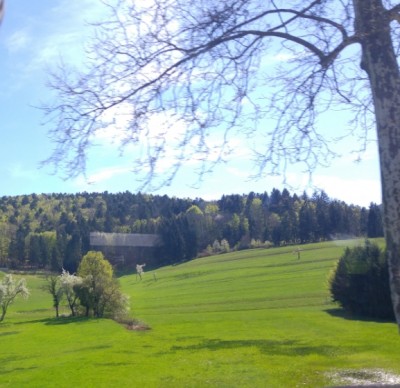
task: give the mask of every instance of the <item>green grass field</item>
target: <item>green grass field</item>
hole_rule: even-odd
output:
[[[340,380],[340,376],[372,378],[377,371],[400,375],[399,335],[395,324],[358,319],[344,315],[330,300],[327,284],[328,275],[345,247],[355,241],[325,243],[302,246],[301,259],[298,260],[291,247],[275,249],[243,251],[195,260],[181,265],[165,267],[152,272],[146,272],[142,281],[136,279],[136,274],[120,277],[123,291],[130,295],[133,316],[150,326],[150,331],[132,331],[110,320],[54,318],[50,295],[41,290],[44,279],[37,275],[25,276],[32,294],[28,301],[19,300],[11,306],[4,322],[0,324],[1,351],[0,356],[0,387],[247,387],[321,387],[349,384],[349,380]]]

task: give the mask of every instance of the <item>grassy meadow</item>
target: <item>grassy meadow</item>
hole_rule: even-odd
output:
[[[352,377],[371,379],[378,373],[392,374],[400,376],[400,338],[395,324],[362,319],[345,315],[330,301],[327,279],[345,246],[354,245],[357,241],[340,241],[301,246],[301,257],[299,261],[292,247],[242,251],[199,259],[179,265],[164,267],[152,272],[145,272],[143,280],[137,279],[135,273],[119,278],[124,292],[130,295],[133,316],[148,325],[152,329],[140,331],[128,330],[123,326],[108,319],[63,318],[55,319],[50,295],[42,290],[44,279],[39,275],[25,275],[32,295],[28,301],[19,300],[10,307],[4,322],[0,324],[0,387],[276,387],[321,387],[350,384]]]

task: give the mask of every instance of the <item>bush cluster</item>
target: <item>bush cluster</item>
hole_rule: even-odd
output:
[[[364,245],[352,248],[347,248],[338,262],[336,267],[330,279],[330,290],[333,300],[337,302],[347,311],[369,317],[394,320],[394,315],[391,301],[388,270],[388,266],[386,258],[386,253],[380,249],[378,245],[367,240]]]
[[[49,277],[46,289],[53,296],[53,305],[56,311],[56,315],[58,318],[60,302],[65,298],[71,311],[71,316],[81,315],[99,317],[109,317],[119,321],[129,318],[128,314],[129,308],[129,302],[128,297],[122,294],[117,280],[114,276],[111,264],[106,260],[101,252],[89,251],[82,259],[76,275],[64,270],[60,276],[53,276]]]

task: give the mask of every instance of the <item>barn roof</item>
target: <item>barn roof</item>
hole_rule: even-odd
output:
[[[117,233],[91,232],[90,235],[90,246],[115,246],[138,247],[154,247],[160,245],[161,241],[159,235],[153,234],[139,234]]]

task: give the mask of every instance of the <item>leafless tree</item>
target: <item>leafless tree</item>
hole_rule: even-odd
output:
[[[55,102],[43,108],[55,127],[50,131],[57,147],[48,161],[72,176],[84,170],[88,150],[98,132],[116,125],[118,118],[128,114],[120,147],[145,142],[147,153],[135,160],[135,165],[148,170],[146,184],[157,178],[157,167],[170,150],[168,140],[178,125],[184,125],[183,136],[175,143],[175,163],[162,183],[168,183],[182,164],[193,157],[203,161],[200,175],[222,160],[229,147],[229,139],[239,132],[250,136],[263,133],[265,137],[265,148],[256,152],[259,174],[284,172],[288,163],[302,163],[309,172],[319,164],[329,163],[335,155],[328,139],[322,135],[316,124],[317,116],[332,109],[351,111],[353,120],[347,133],[359,136],[361,150],[365,147],[369,135],[375,126],[379,147],[386,237],[389,261],[393,302],[397,320],[400,326],[400,75],[398,63],[400,2],[388,0],[235,0],[218,1],[154,0],[147,2],[123,0],[107,4],[111,14],[108,19],[95,25],[96,34],[88,51],[87,68],[76,73],[63,65],[51,75],[50,85],[56,92]],[[217,156],[209,157],[215,151],[208,138],[217,133],[222,134]],[[277,126],[270,128],[263,127],[263,118],[274,118]],[[155,134],[152,127],[154,117],[158,117],[163,123]]]

